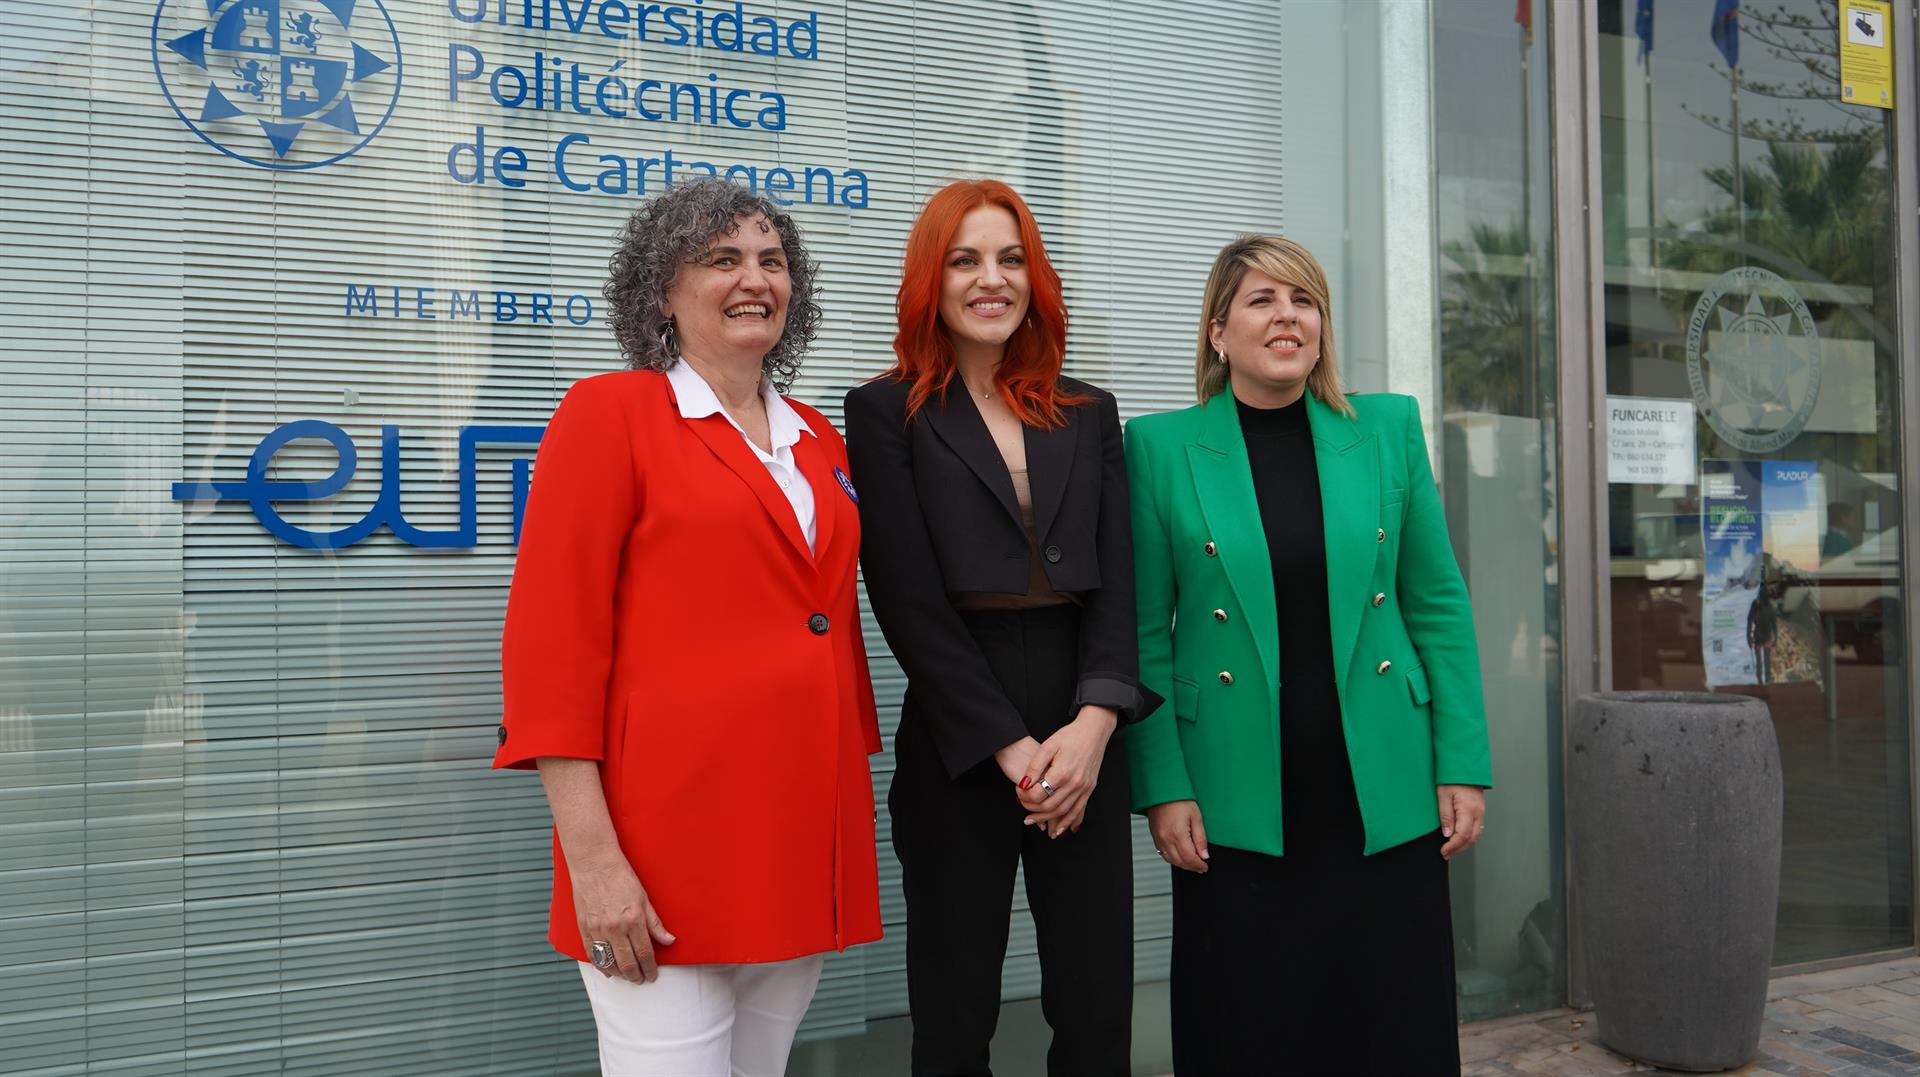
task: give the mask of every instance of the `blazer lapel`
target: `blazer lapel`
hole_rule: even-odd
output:
[[[1077,439],[1083,425],[1079,409],[1069,409],[1063,426],[1042,430],[1030,426],[1023,428],[1029,482],[1034,512],[1036,537],[1044,542],[1063,500],[1071,473]]]
[[[705,442],[709,449],[739,477],[755,494],[775,525],[804,560],[811,565],[813,558],[792,506],[745,439],[724,415],[714,414],[700,418],[682,420]],[[816,485],[816,503],[821,498]]]
[[[1024,531],[1024,524],[1006,464],[985,423],[963,387],[961,391],[938,394],[929,399],[921,411],[934,431],[967,465],[995,496],[1017,528]]]
[[[1230,389],[1224,389],[1205,405],[1201,438],[1187,447],[1197,498],[1231,588],[1253,634],[1270,689],[1279,683],[1278,628],[1271,560],[1241,429]]]
[[[826,563],[825,557],[836,530],[836,525],[842,512],[851,508],[853,504],[820,442],[818,434],[803,433],[793,449],[795,461],[812,489],[815,506],[815,539],[812,557],[817,565]]]
[[[1362,434],[1356,422],[1332,409],[1308,393],[1308,410],[1323,508],[1330,624],[1337,685],[1344,694],[1346,674],[1355,650],[1364,606],[1371,599],[1366,590],[1382,545],[1379,537],[1380,515],[1378,440]]]

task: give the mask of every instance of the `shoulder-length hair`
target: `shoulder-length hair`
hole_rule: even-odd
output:
[[[1231,303],[1249,270],[1257,270],[1272,278],[1304,288],[1321,313],[1320,356],[1306,383],[1320,401],[1346,417],[1355,415],[1340,378],[1331,313],[1330,289],[1324,269],[1311,252],[1296,242],[1274,235],[1242,234],[1223,247],[1216,258],[1206,284],[1196,345],[1195,384],[1198,400],[1204,404],[1228,385],[1229,366],[1213,352],[1209,330],[1226,321]]]
[[[1088,399],[1063,391],[1059,382],[1065,351],[1068,318],[1061,281],[1047,256],[1037,222],[1024,200],[1007,183],[990,179],[956,181],[934,193],[921,210],[908,236],[896,304],[895,364],[880,376],[911,383],[905,413],[909,419],[937,392],[943,396],[957,372],[953,343],[939,313],[940,297],[949,248],[964,216],[987,204],[1002,207],[1013,215],[1027,261],[1030,295],[1027,314],[1007,342],[993,380],[1017,418],[1025,425],[1048,429],[1064,424],[1063,408],[1083,403]]]
[[[788,391],[798,374],[802,358],[817,333],[822,314],[816,298],[817,267],[792,216],[769,199],[727,179],[698,177],[677,182],[635,209],[620,230],[603,293],[608,302],[608,322],[630,369],[665,371],[679,359],[669,321],[659,312],[667,293],[685,264],[702,258],[718,236],[735,234],[742,219],[762,214],[782,240],[791,288],[783,334],[762,359],[763,373],[781,393]]]

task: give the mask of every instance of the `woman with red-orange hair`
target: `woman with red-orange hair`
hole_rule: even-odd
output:
[[[907,905],[907,966],[915,1074],[988,1073],[1016,866],[1023,864],[1041,961],[1043,1010],[1054,1032],[1047,1068],[1054,1074],[1127,1074],[1133,979],[1127,766],[1114,734],[1161,702],[1139,684],[1126,466],[1114,397],[1061,373],[1068,330],[1062,291],[1030,209],[1006,183],[977,179],[952,184],[932,195],[909,235],[897,305],[896,364],[846,397],[846,425],[863,530],[862,559],[871,607],[909,682],[895,741],[896,769],[888,801]]]

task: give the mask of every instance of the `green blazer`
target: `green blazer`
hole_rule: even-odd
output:
[[[1134,810],[1182,799],[1198,800],[1209,842],[1274,855],[1283,854],[1279,749],[1279,636],[1270,558],[1234,399],[1229,388],[1204,405],[1133,419],[1125,428],[1134,536],[1142,683],[1171,702],[1126,731]],[[1491,785],[1491,764],[1472,614],[1429,464],[1417,403],[1406,395],[1374,394],[1349,397],[1357,417],[1342,416],[1308,392],[1308,408],[1323,506],[1335,678],[1368,853],[1392,847],[1438,828],[1436,784]]]

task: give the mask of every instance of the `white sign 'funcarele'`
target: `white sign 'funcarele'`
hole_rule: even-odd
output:
[[[1694,404],[1689,400],[1612,396],[1607,397],[1609,482],[1616,484],[1695,484],[1697,476],[1697,465]]]

